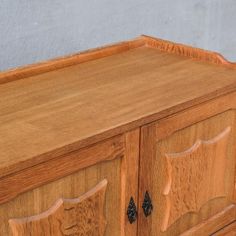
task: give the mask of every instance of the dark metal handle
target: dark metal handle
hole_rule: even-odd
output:
[[[152,211],[153,211],[153,207],[151,199],[149,194],[147,190],[144,197],[144,200],[142,205],[143,211],[146,217],[149,217],[147,216],[151,215]]]
[[[137,210],[133,197],[131,197],[130,200],[128,207],[127,212],[128,219],[130,223],[131,224],[135,222],[137,218]]]

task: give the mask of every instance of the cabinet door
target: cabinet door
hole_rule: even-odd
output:
[[[141,139],[140,191],[139,193],[140,203],[139,207],[143,214],[139,213],[139,236],[173,236],[182,234],[185,235],[209,235],[225,225],[230,223],[235,220],[234,190],[235,164],[235,111],[231,110],[209,117],[204,118],[204,111],[199,110],[185,111],[182,113],[153,124],[148,125],[142,128]]]
[[[136,235],[137,224],[135,204],[137,203],[138,189],[139,130],[135,130],[130,132],[66,155],[38,165],[0,180],[0,198],[1,202],[0,209],[0,235],[27,236],[31,235],[38,236],[59,236],[70,235],[107,236]],[[131,198],[130,219],[128,219],[127,213],[127,209],[130,203]]]

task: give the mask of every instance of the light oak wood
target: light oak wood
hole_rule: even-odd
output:
[[[102,182],[103,187],[107,181],[107,187],[105,195],[104,210],[104,216],[107,222],[104,235],[108,236],[112,235],[117,236],[135,236],[137,231],[137,220],[132,224],[129,223],[126,213],[130,198],[132,195],[137,205],[138,199],[138,180],[139,146],[139,129],[136,129],[122,135],[81,150],[55,159],[53,163],[44,164],[19,172],[17,176],[14,176],[15,180],[8,176],[4,177],[9,180],[1,190],[7,192],[9,187],[9,192],[13,194],[12,190],[17,190],[18,195],[10,196],[5,196],[4,203],[0,204],[0,235],[13,235],[8,222],[10,220],[14,233],[26,229],[18,222],[22,222],[21,218],[25,218],[29,221],[36,218],[37,219],[43,214],[52,213],[55,207],[51,207],[61,198],[70,199],[77,198],[87,192],[92,193],[96,192],[94,186]],[[97,206],[92,210],[101,212],[101,208]],[[77,217],[86,217],[81,213]],[[12,220],[18,218],[20,220]],[[80,226],[77,230],[81,230]],[[97,217],[102,216],[97,214]],[[40,215],[35,217],[33,215]]]
[[[60,199],[55,203],[53,207],[39,215],[29,217],[21,219],[12,219],[9,221],[12,232],[14,236],[49,235],[47,236],[80,235],[86,235],[103,236],[105,231],[106,223],[103,211],[104,211],[104,205],[105,195],[107,184],[107,180],[103,180],[96,186],[88,192],[80,197],[76,199]]]
[[[113,138],[86,148],[73,152],[67,154],[51,160],[48,162],[39,164],[32,167],[5,177],[0,180],[0,204],[10,200],[14,198],[25,191],[30,190],[46,183],[60,178],[73,173],[79,170],[93,165],[99,163],[103,161],[107,161],[124,156],[125,154],[125,135],[119,136]],[[125,164],[124,168],[127,168]]]
[[[144,46],[149,46],[165,52],[171,53],[179,55],[193,58],[202,61],[211,63],[230,67],[235,69],[235,63],[230,62],[225,59],[222,55],[218,53],[197,48],[160,39],[159,39],[145,35],[143,35],[138,38],[133,40],[123,42],[98,48],[89,50],[76,54],[51,60],[44,62],[10,70],[5,72],[0,72],[0,84],[36,75],[74,65],[101,58],[110,56],[119,53],[127,51],[139,47]]]
[[[165,155],[167,167],[167,171],[168,179],[164,188],[163,194],[166,198],[166,207],[164,219],[162,225],[162,231],[166,231],[170,226],[180,218],[187,213],[198,213],[202,206],[210,200],[219,197],[226,197],[225,188],[225,176],[227,157],[228,140],[231,127],[227,127],[227,128],[211,140],[204,141],[202,140],[197,140],[194,145],[187,150],[179,153],[166,153]],[[207,185],[209,189],[204,190]]]
[[[121,204],[120,206],[122,214],[121,220],[122,230],[121,236],[137,236],[137,228],[138,222],[137,219],[134,223],[130,224],[127,215],[127,210],[131,197],[133,198],[136,205],[136,207],[139,201],[138,194],[139,165],[139,154],[140,150],[139,146],[140,134],[140,129],[137,129],[125,134],[125,152],[121,164],[121,184],[122,188],[121,197]]]
[[[108,56],[123,52],[134,48],[139,47],[145,44],[144,38],[137,38],[137,39],[130,41],[119,43],[112,45],[107,46],[89,50],[76,54],[47,61],[36,64],[31,65],[24,67],[14,69],[4,72],[0,72],[0,84],[29,77],[34,75],[41,74],[46,72],[51,71],[78,64]]]
[[[176,132],[176,131],[185,127],[188,125],[190,125],[211,117],[215,115],[231,109],[236,109],[236,93],[232,93],[227,95],[218,97],[218,98],[212,100],[193,107],[158,121],[159,127],[156,131],[156,135],[158,141],[165,138]]]
[[[216,52],[214,52],[188,46],[181,44],[172,42],[165,40],[158,39],[148,36],[144,35],[145,39],[146,45],[156,48],[162,51],[171,53],[187,57],[190,57],[194,59],[211,63],[224,66],[231,68],[236,68],[236,63],[229,62],[229,61],[225,59],[222,55]]]
[[[105,139],[118,134],[172,114],[216,97],[236,90],[236,70],[207,63],[171,53],[147,46],[141,46],[113,55],[84,63],[71,66],[0,85],[1,98],[0,103],[0,134],[4,133],[0,140],[1,159],[0,166],[0,177],[4,176],[40,163]]]
[[[236,206],[234,205],[230,205],[222,211],[210,218],[205,220],[198,225],[195,226],[189,230],[180,235],[183,236],[200,236],[198,235],[204,236],[208,236],[213,234],[211,233],[215,231],[215,229],[220,229],[232,222],[235,221],[236,215]],[[216,236],[218,234],[216,232],[216,235],[214,234],[212,235]]]
[[[1,222],[0,227],[0,235],[13,236],[8,221],[15,218],[30,217],[44,212],[51,208],[56,201],[60,198],[65,198],[70,199],[77,198],[90,190],[104,179],[107,179],[107,186],[105,204],[105,217],[107,222],[105,235],[109,235],[113,234],[117,236],[120,236],[124,226],[121,223],[120,217],[121,218],[123,214],[120,207],[121,201],[121,196],[122,189],[120,172],[121,166],[121,158],[116,158],[114,160],[100,163],[95,165],[78,171],[73,174],[66,176],[58,180],[50,182],[26,192],[18,196],[12,200],[0,205],[0,218]]]
[[[143,35],[137,39],[26,67],[0,73],[0,222],[0,235],[37,235],[140,236],[172,236],[187,235],[206,236],[219,233],[225,235],[234,233],[236,218],[236,126],[236,64],[228,61],[217,53],[204,50]]]
[[[158,235],[178,235],[200,223],[212,217],[225,209],[234,202],[235,155],[235,150],[231,148],[235,145],[235,110],[229,110],[227,111],[197,123],[190,124],[186,116],[186,126],[183,125],[180,130],[177,130],[169,136],[165,136],[161,141],[157,136],[159,128],[163,131],[157,122],[142,128],[141,146],[140,181],[140,198],[148,190],[152,199],[154,207],[153,214],[149,217],[144,217],[143,213],[139,217],[139,235],[145,236]],[[139,202],[139,210],[142,211],[142,202]],[[213,227],[211,234],[218,229]],[[192,114],[201,117],[201,114],[194,113]],[[196,141],[199,140],[206,140],[205,145],[203,141]],[[232,222],[232,217],[230,222],[226,222],[226,224]],[[168,124],[172,127],[172,122]],[[184,124],[184,116],[182,121]]]
[[[211,236],[235,236],[236,234],[236,222],[233,223],[225,227],[221,230]]]

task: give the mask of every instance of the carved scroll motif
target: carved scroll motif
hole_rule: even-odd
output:
[[[208,62],[214,64],[220,65],[224,65],[225,67],[236,68],[236,63],[233,63],[227,60],[220,54],[216,52],[206,50],[197,48],[182,44],[176,43],[169,41],[156,38],[144,35],[141,37],[143,37],[146,43],[149,47],[152,47],[164,52],[170,53],[195,59],[202,61]]]
[[[226,196],[225,191],[225,175],[227,156],[227,148],[228,140],[231,128],[229,127],[213,139],[206,141],[198,140],[189,150],[179,153],[165,154],[167,165],[168,181],[163,192],[166,198],[166,209],[161,231],[164,231],[184,214],[191,212],[198,212],[203,205],[208,201],[215,198]]]
[[[107,180],[105,179],[96,186],[85,194],[78,198],[72,199],[59,199],[50,209],[43,213],[38,215],[33,216],[20,219],[14,219],[8,220],[14,236],[29,236],[34,235],[41,236],[45,235],[50,236],[70,236],[74,235],[79,236],[103,236],[105,231],[106,223],[104,215],[104,205],[105,195],[107,184]]]

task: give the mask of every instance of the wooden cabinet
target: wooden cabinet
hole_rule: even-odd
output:
[[[235,235],[236,209],[236,169],[236,65],[227,61],[219,54],[145,36],[138,39],[48,62],[0,73],[0,165],[0,235],[21,236],[62,236],[67,235],[92,236],[180,236]]]
[[[99,235],[136,235],[137,222],[130,224],[127,220],[126,210],[130,200],[131,195],[136,203],[137,201],[138,173],[138,154],[139,130],[135,130],[106,141],[78,151],[73,152],[44,164],[5,178],[0,186],[5,188],[1,190],[2,200],[0,207],[0,219],[1,223],[0,228],[1,235],[25,236],[30,235]],[[21,194],[20,193],[27,189],[34,189]],[[43,184],[39,187],[36,186]]]

